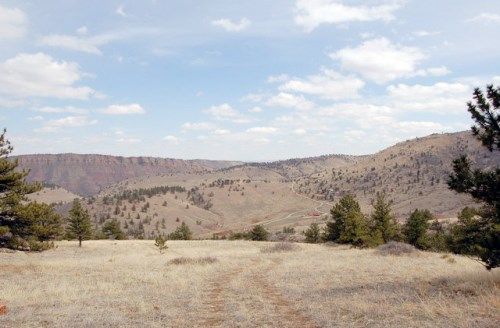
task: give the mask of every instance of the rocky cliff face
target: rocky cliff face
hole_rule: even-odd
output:
[[[13,157],[19,160],[20,168],[30,170],[28,181],[42,181],[60,186],[74,193],[84,196],[93,195],[103,188],[126,179],[150,175],[204,172],[240,164],[240,162],[199,160],[186,160],[146,157],[122,157],[102,155],[56,154],[38,154],[34,155],[24,155]]]

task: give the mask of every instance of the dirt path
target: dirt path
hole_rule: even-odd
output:
[[[200,323],[200,327],[230,327],[235,314],[229,310],[238,304],[253,310],[266,309],[255,315],[255,322],[249,325],[257,327],[270,327],[313,328],[320,327],[309,318],[298,310],[293,305],[267,278],[272,268],[280,263],[280,259],[273,259],[265,262],[260,258],[253,258],[244,266],[239,266],[224,272],[212,279],[209,284],[209,288],[203,304],[205,315]],[[244,286],[232,284],[240,274],[243,278],[238,280],[244,282]],[[241,299],[243,292],[254,296]]]

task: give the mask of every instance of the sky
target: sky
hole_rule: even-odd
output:
[[[94,153],[127,156],[150,156],[190,159],[197,158],[254,161],[263,161],[328,154],[372,154],[399,141],[431,134],[467,130],[472,122],[465,108],[474,88],[500,84],[500,73],[498,32],[500,28],[500,1],[422,0],[220,0],[118,1],[88,0],[0,1],[0,125],[5,127],[17,154],[40,153]]]

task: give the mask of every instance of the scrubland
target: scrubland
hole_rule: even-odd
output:
[[[167,250],[161,255],[152,241],[86,241],[80,249],[75,242],[58,242],[56,248],[42,253],[0,252],[0,302],[7,305],[8,313],[0,317],[0,326],[7,327],[311,327],[495,327],[500,320],[500,272],[495,270],[488,272],[478,262],[465,257],[432,253],[416,252],[399,256],[385,255],[375,250],[352,249],[344,246],[297,244],[291,247],[262,242],[236,241],[169,241]]]

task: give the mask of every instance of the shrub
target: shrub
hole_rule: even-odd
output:
[[[299,246],[293,243],[287,242],[276,242],[278,243],[273,243],[272,245],[261,248],[260,251],[263,253],[273,253],[288,252],[297,251],[301,249]]]
[[[304,233],[305,237],[305,241],[308,243],[318,243],[322,241],[321,231],[318,224],[316,223],[312,223],[309,227]]]
[[[166,238],[162,235],[155,237],[155,245],[158,249],[160,253],[163,253],[168,247],[166,244]]]
[[[167,263],[177,265],[188,265],[192,264],[203,265],[212,264],[218,262],[218,259],[215,257],[208,256],[204,257],[193,258],[185,257],[181,257],[175,258],[171,260]]]
[[[387,243],[382,245],[381,245],[376,248],[377,252],[381,255],[387,256],[388,255],[394,255],[396,256],[412,254],[416,253],[418,250],[413,246],[405,243],[399,242],[391,241]]]
[[[172,240],[191,240],[192,238],[192,233],[188,225],[184,222],[183,221],[181,225],[177,227],[175,231],[169,234],[168,238]]]
[[[255,225],[253,229],[251,230],[249,234],[249,238],[250,240],[259,241],[264,241],[268,240],[269,234],[269,232],[261,225]]]

